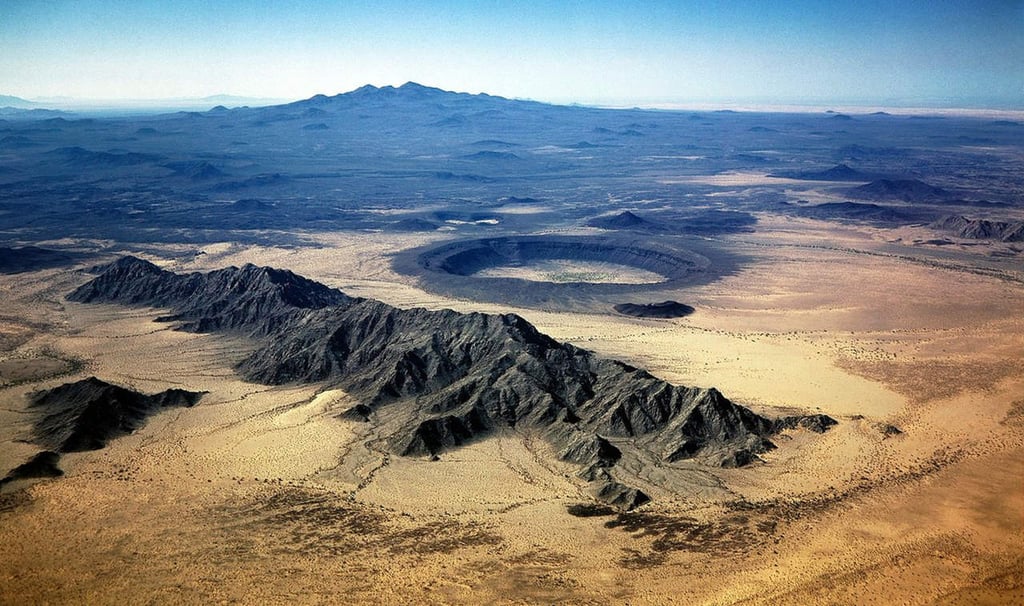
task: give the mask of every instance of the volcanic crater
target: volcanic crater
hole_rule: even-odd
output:
[[[394,260],[395,271],[420,277],[424,288],[471,299],[541,307],[548,301],[568,301],[597,296],[666,290],[715,278],[728,263],[682,246],[675,242],[594,236],[544,236],[511,236],[453,241],[401,253]]]

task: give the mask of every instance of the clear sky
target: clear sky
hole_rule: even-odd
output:
[[[829,103],[990,107],[1024,107],[1024,0],[960,0],[722,1],[442,1],[283,0],[260,2],[221,0],[0,0],[0,93],[31,98],[61,96],[98,99],[192,97],[225,94],[298,99],[318,93],[335,94],[366,84],[397,85],[410,80],[447,89],[550,101],[617,104],[667,102]]]

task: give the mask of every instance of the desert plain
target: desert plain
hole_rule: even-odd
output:
[[[791,408],[824,412],[841,422],[824,435],[786,437],[758,465],[737,469],[686,469],[675,493],[650,487],[654,502],[625,514],[593,507],[570,466],[543,454],[547,445],[527,433],[507,431],[431,461],[376,452],[360,424],[335,418],[349,396],[314,386],[270,387],[243,382],[231,369],[241,345],[221,336],[177,332],[153,321],[159,312],[67,303],[60,296],[85,280],[78,271],[47,270],[4,277],[6,359],[40,359],[38,373],[50,373],[53,356],[76,361],[76,374],[101,376],[148,393],[179,385],[210,392],[198,407],[161,413],[140,430],[99,450],[64,457],[65,477],[5,493],[0,545],[5,603],[195,601],[284,603],[294,601],[408,603],[1010,603],[1022,598],[1022,508],[1024,504],[1024,321],[1022,284],[914,262],[887,253],[888,243],[871,229],[836,228],[816,221],[782,219],[769,237],[733,236],[756,259],[742,272],[686,293],[699,312],[681,319],[639,319],[614,314],[505,308],[430,294],[389,268],[388,256],[409,244],[408,238],[374,234],[318,234],[321,248],[297,249],[211,243],[201,257],[172,264],[176,272],[250,263],[288,268],[348,293],[409,307],[518,313],[555,338],[640,366],[673,383],[714,386],[757,411]],[[24,431],[24,393],[64,381],[54,378],[4,388],[3,426]],[[30,446],[7,440],[2,454],[12,458]]]

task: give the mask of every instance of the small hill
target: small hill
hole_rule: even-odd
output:
[[[4,477],[0,479],[0,486],[9,482],[24,479],[60,477],[65,473],[59,467],[60,454],[52,451],[41,451],[24,463],[14,468]]]
[[[481,160],[519,160],[521,157],[511,152],[487,150],[477,152],[462,156],[464,159]]]
[[[631,231],[651,233],[667,233],[708,235],[751,231],[757,220],[752,214],[740,211],[725,211],[714,209],[707,209],[678,214],[659,214],[654,218],[641,217],[630,211],[625,211],[615,215],[607,215],[594,218],[587,222],[588,226],[617,231]]]
[[[205,393],[171,389],[152,395],[147,395],[91,377],[80,381],[29,394],[28,412],[35,417],[32,428],[32,442],[46,448],[25,462],[13,468],[0,481],[0,485],[22,479],[57,477],[63,475],[59,462],[62,454],[103,449],[110,440],[132,433],[144,425],[150,416],[166,408],[195,406]]]
[[[232,211],[247,213],[263,213],[274,212],[276,208],[275,203],[255,198],[244,198],[231,203],[230,207]]]
[[[930,217],[926,214],[906,209],[874,204],[851,202],[837,202],[806,206],[786,205],[792,213],[812,219],[868,222],[882,225],[907,224],[930,220],[934,215]]]
[[[109,440],[131,433],[143,425],[149,416],[162,409],[172,407],[192,407],[202,397],[202,393],[173,389],[150,396],[110,384],[91,376],[91,378],[30,394],[29,410],[39,415],[33,426],[33,441],[55,452],[64,453],[102,449]]]
[[[290,184],[293,180],[288,175],[284,175],[280,173],[269,173],[256,175],[245,179],[216,184],[212,188],[213,191],[224,192],[233,192],[256,188],[279,186]]]
[[[632,303],[628,303],[618,304],[613,307],[615,311],[621,314],[635,317],[648,318],[658,318],[662,319],[683,317],[691,314],[695,311],[693,307],[674,301],[670,300],[659,303],[640,304]]]
[[[916,179],[879,179],[867,184],[847,190],[847,194],[855,198],[869,200],[897,200],[907,202],[923,202],[940,201],[948,197],[949,193],[944,189],[935,187]]]
[[[200,181],[219,178],[226,175],[219,168],[206,161],[181,161],[164,164],[165,167],[173,170],[176,176],[184,177],[196,181]]]
[[[151,154],[128,152],[97,152],[78,147],[62,147],[46,153],[45,155],[62,162],[65,166],[79,168],[112,168],[133,166],[160,161],[162,156]]]
[[[484,140],[479,140],[469,144],[474,147],[502,147],[506,148],[519,147],[519,144],[496,139],[488,139]]]
[[[868,181],[875,178],[873,175],[856,170],[845,164],[839,164],[831,168],[823,170],[801,171],[782,171],[767,175],[771,177],[818,181]]]
[[[204,274],[197,273],[180,275],[164,271],[152,263],[132,257],[125,257],[103,268],[102,275],[70,293],[67,300],[85,303],[100,301],[136,306],[171,307],[176,313],[161,319],[165,321],[182,321],[184,329],[197,332],[252,328],[261,333],[269,333],[297,310],[320,309],[349,303],[350,298],[340,292],[287,271],[248,264],[240,268],[232,267]]]
[[[406,218],[398,221],[388,226],[389,230],[403,232],[430,232],[438,230],[439,224],[420,218]]]
[[[611,230],[634,229],[658,229],[657,225],[629,211],[625,211],[615,215],[609,215],[598,217],[589,221],[588,225],[594,227]]]

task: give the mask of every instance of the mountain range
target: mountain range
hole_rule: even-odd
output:
[[[774,446],[769,437],[781,431],[801,427],[821,432],[836,422],[823,414],[768,419],[732,402],[716,390],[675,386],[656,378],[645,371],[551,339],[518,315],[464,314],[448,310],[399,309],[371,299],[354,298],[285,270],[253,266],[179,275],[134,257],[123,257],[69,295],[68,300],[166,308],[172,313],[159,318],[191,332],[229,332],[251,338],[255,349],[236,368],[247,379],[266,384],[320,382],[347,390],[362,402],[344,413],[344,418],[377,424],[391,451],[398,455],[435,457],[474,440],[504,430],[528,431],[545,437],[563,459],[581,465],[580,475],[595,483],[594,494],[626,510],[647,500],[647,495],[618,481],[614,468],[624,449],[639,449],[668,464],[684,460],[725,467],[748,465]]]

